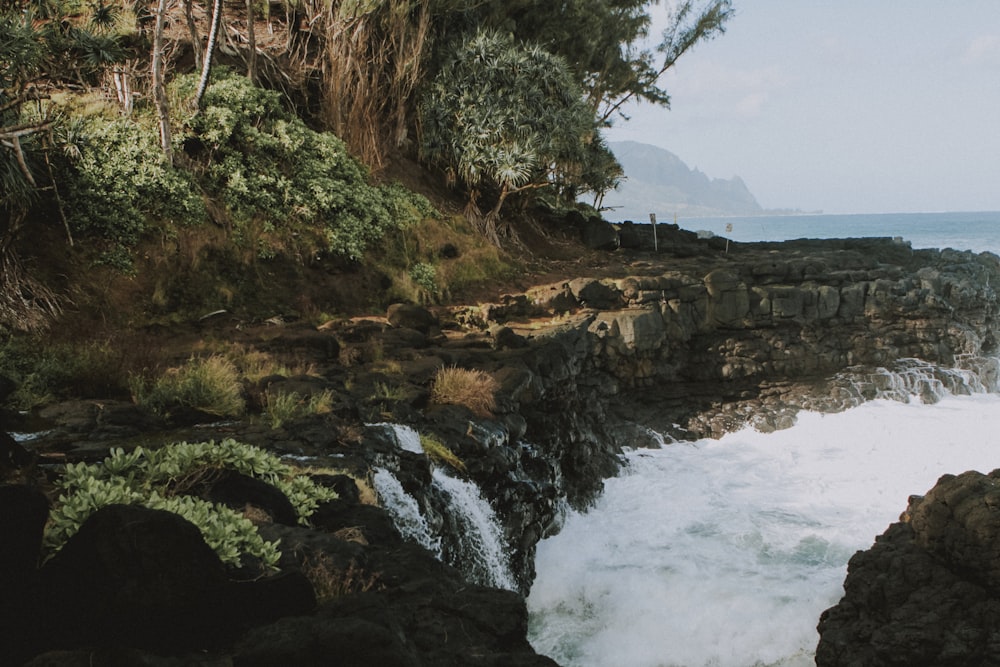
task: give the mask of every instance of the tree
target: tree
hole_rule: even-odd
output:
[[[23,114],[22,107],[45,98],[45,92],[34,83],[49,53],[43,36],[26,16],[21,16],[9,10],[0,14],[0,324],[30,330],[42,328],[50,316],[56,315],[60,310],[59,302],[53,293],[31,277],[24,269],[14,245],[29,208],[37,196],[38,186],[35,149],[38,142],[45,139],[55,121],[44,114]]]
[[[167,6],[167,0],[158,0],[152,50],[151,65],[153,96],[158,118],[161,148],[165,159],[169,164],[173,163],[172,137],[169,114],[169,106],[166,93],[164,58],[164,34]]]
[[[660,4],[659,0],[579,0],[572,2],[537,2],[533,0],[486,0],[478,3],[471,3],[453,16],[445,28],[452,31],[471,31],[477,26],[486,26],[511,34],[524,41],[537,44],[566,60],[595,115],[605,124],[610,123],[628,100],[639,99],[657,104],[669,105],[669,95],[658,83],[662,75],[674,65],[681,56],[699,42],[711,39],[724,32],[726,23],[733,15],[731,0],[667,0],[667,24],[654,50],[645,47],[653,21],[648,8]]]
[[[77,86],[84,85],[124,58],[126,52],[116,37],[105,29],[115,14],[99,3],[89,21],[96,31],[90,32],[57,13],[41,16],[14,3],[0,6],[0,325],[29,330],[41,329],[60,312],[60,299],[26,270],[16,250],[16,243],[32,206],[39,200],[39,191],[46,190],[53,194],[71,244],[72,238],[60,201],[59,189],[51,169],[50,154],[55,146],[56,118],[47,103],[50,87],[69,82]],[[39,3],[40,11],[54,9],[45,3]]]
[[[525,45],[497,32],[485,31],[461,42],[453,51],[453,55],[430,84],[420,104],[422,158],[444,170],[450,181],[460,184],[467,193],[467,216],[479,225],[485,236],[496,244],[511,230],[500,222],[500,211],[510,196],[533,190],[564,187],[578,183],[572,176],[584,173],[583,165],[593,158],[587,147],[600,146],[593,118],[565,61],[536,46]]]
[[[222,0],[214,0],[212,7],[211,26],[209,34],[204,57],[202,61],[201,73],[199,83],[192,103],[197,111],[201,108],[201,102],[208,85],[212,64],[213,56],[221,26],[223,5]]]

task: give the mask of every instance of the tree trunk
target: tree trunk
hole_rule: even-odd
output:
[[[193,15],[193,0],[184,0],[185,16],[195,64],[195,68],[199,70],[202,68],[202,62],[201,45],[195,21]]]
[[[215,48],[221,23],[222,5],[221,0],[214,0],[213,4],[212,21],[201,72],[201,76],[194,101],[195,110],[200,110],[202,98],[207,87],[212,63],[212,58]]]
[[[249,54],[247,60],[247,78],[252,82],[256,82],[256,61],[257,53],[255,31],[253,8],[253,0],[246,0],[247,30],[247,34]]]
[[[169,108],[165,90],[165,82],[163,58],[165,17],[167,0],[159,0],[156,13],[156,22],[154,32],[152,63],[152,75],[153,93],[159,124],[162,151],[168,164],[173,164],[172,140],[169,115]]]

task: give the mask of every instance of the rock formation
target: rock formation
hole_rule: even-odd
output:
[[[909,665],[976,666],[997,664],[1000,650],[1000,633],[997,622],[1000,617],[1000,469],[987,474],[971,471],[958,475],[944,475],[925,497],[914,496],[900,521],[890,526],[869,550],[858,552],[850,561],[843,600],[823,613],[818,626],[820,638],[815,661],[821,667],[853,665]]]
[[[171,440],[234,438],[365,477],[377,468],[390,472],[418,505],[443,553],[456,553],[454,529],[427,456],[404,449],[376,422],[395,421],[440,438],[464,464],[463,477],[474,482],[499,516],[518,589],[525,593],[534,575],[534,550],[539,539],[558,530],[562,504],[584,507],[600,493],[604,479],[618,472],[622,447],[656,445],[647,427],[683,437],[717,435],[750,422],[764,431],[789,425],[800,408],[838,410],[875,396],[882,388],[876,369],[911,357],[941,365],[972,364],[996,352],[1000,319],[1000,259],[991,254],[915,249],[887,238],[728,245],[724,239],[700,239],[671,225],[658,225],[656,248],[642,229],[604,225],[587,233],[613,248],[603,265],[580,275],[472,306],[434,309],[395,308],[388,318],[368,318],[317,328],[286,326],[253,339],[254,330],[220,322],[226,336],[309,360],[318,371],[309,377],[267,378],[248,390],[250,403],[281,382],[303,395],[330,390],[334,411],[273,429],[252,421],[193,426],[177,419],[167,424],[125,404],[85,401],[49,407],[50,431],[30,445],[42,462],[101,459],[109,447],[154,429],[169,428]],[[346,664],[364,664],[364,650],[384,645],[386,664],[453,664],[510,665],[552,664],[533,653],[524,638],[526,619],[523,600],[516,593],[469,585],[465,575],[399,535],[383,509],[357,503],[352,481],[340,477],[341,499],[319,511],[313,530],[271,523],[268,539],[282,538],[284,570],[303,569],[308,557],[331,559],[340,573],[355,568],[379,583],[277,621],[261,617],[233,620],[234,634],[254,622],[257,627],[224,648],[242,664],[319,664],[330,651],[343,655]],[[483,417],[456,405],[433,405],[428,387],[437,368],[451,365],[488,371],[500,385],[493,417]],[[75,642],[51,642],[42,648],[79,645]],[[943,536],[933,548],[950,553]],[[845,643],[831,634],[828,644],[839,648]],[[392,376],[384,370],[388,359],[396,365]]]

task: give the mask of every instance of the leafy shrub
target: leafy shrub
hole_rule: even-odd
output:
[[[264,256],[292,249],[281,244],[295,235],[312,246],[305,250],[321,249],[358,260],[369,244],[381,238],[388,230],[401,228],[433,212],[426,200],[397,185],[370,186],[366,169],[348,154],[345,144],[333,134],[316,132],[282,108],[279,93],[255,87],[246,78],[222,71],[203,96],[203,111],[189,120],[191,134],[205,149],[194,155],[200,165],[206,188],[224,203],[236,226],[237,238]],[[195,77],[182,77],[177,89],[181,95],[190,94],[195,84]]]
[[[434,296],[438,294],[437,273],[433,265],[422,262],[417,262],[410,270],[409,275],[412,281],[421,287],[430,295]]]
[[[452,366],[440,368],[435,375],[430,399],[437,404],[451,404],[465,406],[475,414],[481,416],[490,416],[495,408],[495,396],[498,386],[496,380],[483,370],[465,369]]]
[[[130,384],[135,402],[160,414],[167,414],[176,407],[186,407],[221,416],[240,416],[246,410],[238,371],[233,363],[221,355],[213,355],[205,358],[192,358],[185,366],[169,369],[149,386],[143,377],[134,376]]]
[[[66,180],[67,215],[76,237],[94,242],[100,249],[99,261],[125,271],[132,267],[131,249],[155,223],[177,226],[200,224],[207,220],[207,214],[197,186],[188,172],[172,168],[164,161],[155,124],[141,116],[129,118],[110,118],[93,114],[76,118],[70,131],[72,151],[76,156]]]
[[[12,338],[0,347],[0,373],[11,378],[18,385],[10,400],[12,407],[26,410],[67,397],[106,397],[125,394],[127,390],[127,378],[124,368],[126,361],[121,350],[107,341],[91,341],[72,344],[51,344],[43,346],[35,339]]]
[[[300,523],[306,524],[320,502],[336,498],[336,492],[317,485],[272,454],[258,448],[228,439],[221,442],[178,443],[156,450],[149,450],[139,447],[130,452],[115,448],[103,462],[95,464],[68,464],[59,485],[61,493],[46,530],[45,545],[52,551],[58,550],[89,516],[102,507],[112,504],[134,504],[174,512],[194,523],[201,531],[206,541],[226,563],[238,564],[243,554],[259,558],[267,567],[274,567],[280,555],[277,543],[264,541],[250,521],[231,508],[182,493],[186,490],[185,480],[201,478],[213,470],[228,469],[266,481],[285,493],[298,514]]]

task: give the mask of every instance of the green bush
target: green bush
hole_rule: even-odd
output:
[[[358,260],[368,246],[389,231],[407,226],[433,211],[426,200],[398,185],[370,186],[366,169],[348,154],[345,144],[336,135],[310,130],[300,119],[283,110],[279,93],[255,87],[245,77],[221,71],[203,97],[203,110],[188,121],[191,139],[200,144],[201,150],[192,154],[202,172],[205,188],[227,207],[239,241],[265,255],[298,249],[286,247],[292,237],[308,246],[304,250],[323,250]],[[196,82],[193,76],[180,78],[177,94],[182,97],[191,93]]]
[[[126,271],[132,267],[131,249],[156,223],[176,227],[205,223],[207,214],[197,185],[189,172],[173,168],[166,163],[159,145],[157,129],[151,120],[139,115],[129,118],[108,118],[99,114],[80,115],[71,123],[69,144],[76,156],[66,177],[66,212],[75,237],[93,242],[99,249],[99,261]]]
[[[338,497],[334,491],[317,485],[306,475],[299,474],[276,456],[258,448],[228,439],[221,442],[178,443],[156,450],[149,450],[139,447],[128,453],[121,449],[114,449],[109,457],[99,464],[68,464],[59,485],[61,493],[46,528],[45,545],[51,551],[57,551],[90,515],[102,507],[112,504],[138,504],[179,514],[197,526],[207,542],[227,564],[239,564],[242,554],[258,557],[267,567],[275,567],[279,557],[278,543],[263,540],[252,523],[239,513],[225,506],[183,494],[193,480],[203,479],[214,470],[229,469],[266,481],[285,493],[298,514],[300,523],[308,526],[308,518],[321,502]]]
[[[127,379],[123,366],[126,362],[121,350],[107,341],[92,341],[69,344],[63,343],[42,345],[36,338],[11,338],[0,346],[0,374],[9,377],[18,386],[8,401],[13,408],[27,410],[65,398],[104,398],[126,395]]]
[[[161,415],[168,415],[173,408],[186,407],[221,416],[237,417],[244,413],[245,406],[239,374],[234,364],[222,355],[214,355],[204,358],[193,358],[184,366],[169,369],[150,384],[142,377],[134,376],[130,383],[134,401],[138,404],[151,409]]]
[[[430,264],[422,262],[418,262],[411,267],[409,274],[412,281],[422,288],[432,297],[437,296],[439,289],[437,283],[437,272],[434,266]]]

